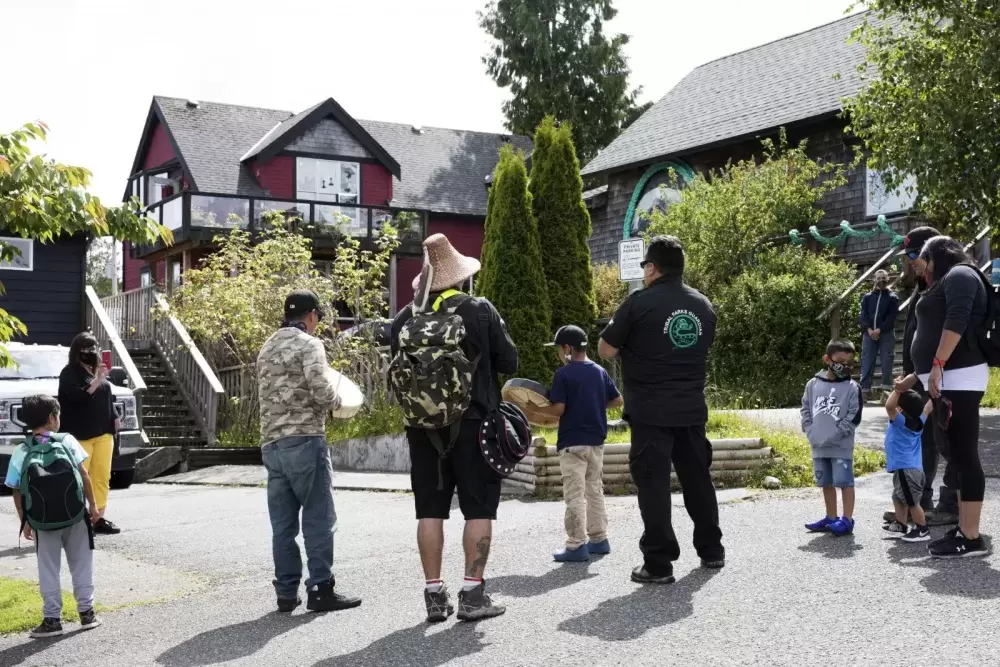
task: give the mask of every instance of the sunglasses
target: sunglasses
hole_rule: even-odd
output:
[[[640,268],[644,269],[647,265],[651,264],[652,262],[648,260],[644,260],[639,263]]]

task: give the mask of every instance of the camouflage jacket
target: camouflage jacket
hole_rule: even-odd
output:
[[[325,434],[326,413],[337,406],[339,399],[335,388],[324,374],[328,365],[322,341],[296,328],[284,327],[271,336],[262,347],[257,359],[258,387],[261,439],[262,445],[284,437]]]

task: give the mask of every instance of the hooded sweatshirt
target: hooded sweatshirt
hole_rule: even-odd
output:
[[[807,383],[803,397],[801,410],[802,428],[811,446],[813,458],[838,458],[849,459],[853,458],[855,430],[860,423],[862,415],[861,391],[859,386],[851,377],[840,380],[829,378],[828,372],[824,370],[818,373]]]

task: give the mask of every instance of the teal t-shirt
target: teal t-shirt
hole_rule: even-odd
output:
[[[27,454],[27,447],[23,443],[17,447],[12,455],[5,480],[5,485],[13,489],[19,489],[23,465]],[[62,445],[68,449],[77,465],[81,464],[87,459],[87,455],[77,440],[69,434],[64,434]],[[50,432],[34,436],[39,440],[43,442],[51,437]]]

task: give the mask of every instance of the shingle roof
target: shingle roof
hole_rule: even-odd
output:
[[[526,151],[531,151],[531,141],[526,137],[426,127],[417,133],[410,124],[356,120],[400,165],[401,177],[393,182],[393,206],[456,214],[482,216],[486,213],[487,195],[484,179],[495,167],[501,146],[509,141]],[[187,100],[156,96],[154,101],[158,106],[198,189],[202,191],[262,196],[263,190],[239,160],[279,124],[307,114],[226,104],[202,102],[195,108],[188,108]]]
[[[595,174],[685,153],[697,148],[752,135],[757,132],[842,110],[841,98],[855,94],[862,84],[854,68],[865,60],[862,45],[846,43],[851,31],[862,23],[865,14],[861,13],[791,36],[701,65],[690,73],[583,168],[583,174]]]

